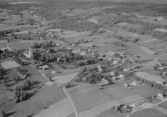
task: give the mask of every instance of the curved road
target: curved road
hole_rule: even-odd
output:
[[[74,112],[76,117],[79,117],[79,114],[77,112],[76,107],[75,107],[73,102],[72,101],[70,97],[66,91],[65,87],[63,87],[63,90],[64,92],[67,96],[71,103],[73,107]]]

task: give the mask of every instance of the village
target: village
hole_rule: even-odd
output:
[[[115,7],[110,7],[105,5],[102,7],[91,7],[87,10],[80,8],[56,11],[56,13],[61,11],[60,19],[55,22],[51,20],[46,12],[40,15],[38,9],[32,6],[27,9],[22,10],[18,13],[11,10],[1,9],[0,16],[0,104],[0,117],[77,117],[166,117],[167,113],[167,49],[166,47],[167,43],[166,39],[167,35],[167,18],[160,16],[147,16],[137,13],[110,13],[109,11]],[[105,9],[105,14],[101,15],[97,14]],[[86,20],[78,15],[89,17]],[[84,24],[75,24],[76,21]],[[46,13],[47,17],[42,16]],[[56,18],[51,15],[50,17]],[[69,20],[69,23],[65,22]],[[96,14],[96,16],[91,15]]]

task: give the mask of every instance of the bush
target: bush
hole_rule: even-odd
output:
[[[66,88],[70,88],[71,86],[70,82],[69,84],[68,82],[66,85]]]

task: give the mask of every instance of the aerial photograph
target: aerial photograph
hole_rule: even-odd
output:
[[[167,117],[167,0],[0,0],[0,117]]]

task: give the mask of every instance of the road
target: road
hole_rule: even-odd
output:
[[[70,97],[66,91],[65,87],[63,87],[63,90],[66,95],[70,101],[73,107],[74,112],[76,117],[79,117],[79,115],[73,102]]]
[[[72,100],[66,91],[65,87],[61,87],[59,84],[55,83],[53,84],[55,84],[59,86],[59,87],[63,89],[63,90],[70,102],[72,106],[76,117],[79,117],[75,106],[74,105],[73,101]],[[38,70],[43,77],[49,81],[49,79],[39,70]],[[33,65],[31,66],[35,68]]]

